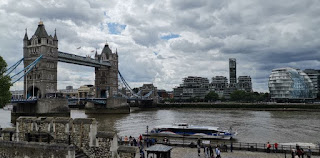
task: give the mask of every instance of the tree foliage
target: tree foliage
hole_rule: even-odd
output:
[[[269,93],[265,93],[251,92],[246,92],[241,90],[238,90],[234,91],[234,92],[230,94],[230,98],[232,101],[243,102],[255,102],[268,101],[269,99]]]
[[[11,97],[10,88],[11,84],[11,80],[9,76],[5,76],[4,77],[7,66],[7,65],[3,58],[0,55],[0,106],[1,108],[6,105],[10,101]]]
[[[205,96],[205,100],[208,101],[215,101],[219,99],[219,95],[213,91],[211,91]]]
[[[138,93],[139,92],[139,88],[134,88],[132,89],[134,93]]]

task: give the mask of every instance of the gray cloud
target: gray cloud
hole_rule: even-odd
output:
[[[270,1],[254,0],[238,1],[202,0],[198,1],[186,0],[151,1],[147,0],[127,1],[103,1],[77,0],[66,1],[60,0],[48,1],[32,0],[20,1],[7,0],[0,2],[0,54],[11,66],[17,59],[22,57],[22,39],[24,35],[24,29],[28,28],[29,38],[33,34],[37,26],[37,22],[42,18],[49,34],[53,34],[56,27],[59,40],[59,50],[81,55],[93,55],[90,51],[96,48],[100,52],[106,40],[114,51],[118,47],[120,71],[133,86],[139,86],[143,83],[155,83],[158,88],[164,88],[168,90],[180,84],[183,77],[194,75],[211,78],[216,75],[223,75],[228,76],[228,58],[237,58],[238,66],[238,75],[251,75],[253,82],[254,90],[261,91],[267,91],[268,76],[273,68],[290,66],[303,69],[310,68],[318,68],[320,64],[320,26],[320,2],[309,0],[304,1],[298,0],[281,0],[276,3]],[[86,83],[94,83],[93,70],[89,68],[82,68],[77,71],[77,66],[61,64],[58,71],[59,83],[59,89],[69,84],[77,87]],[[127,27],[118,35],[109,34],[107,23],[117,23]],[[167,40],[161,40],[161,36],[170,33],[179,34],[178,38]],[[70,76],[63,76],[62,71]],[[156,51],[158,55],[151,53]],[[80,45],[82,49],[77,50]]]

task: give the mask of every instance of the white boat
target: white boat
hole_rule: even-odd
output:
[[[218,127],[204,126],[197,126],[189,125],[185,123],[177,123],[179,124],[167,125],[163,125],[157,126],[153,129],[151,131],[150,135],[157,134],[161,135],[184,136],[190,136],[190,137],[194,136],[194,137],[220,139],[229,139],[233,138],[237,135],[237,131],[232,131],[232,129],[228,130],[222,130]]]

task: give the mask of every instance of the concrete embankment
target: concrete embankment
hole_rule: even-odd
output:
[[[157,104],[157,108],[207,108],[228,109],[234,109],[253,110],[276,111],[320,111],[320,104],[316,104],[290,103],[243,103],[236,103],[228,102],[226,103],[167,103]]]

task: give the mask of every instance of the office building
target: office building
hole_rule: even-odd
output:
[[[227,77],[223,76],[214,76],[216,77],[212,77],[212,82],[210,83],[209,90],[212,91],[216,92],[219,96],[220,97],[222,97],[226,88],[228,87],[228,81]]]
[[[238,79],[237,88],[238,90],[242,90],[248,92],[252,92],[252,86],[251,77],[249,76],[239,76]]]
[[[302,71],[298,69],[291,68],[287,67],[289,68],[283,68],[273,69],[271,74],[269,77],[269,88],[271,99],[272,99],[276,101],[283,101],[300,100],[315,99],[316,97],[316,91],[312,82],[308,75]]]

